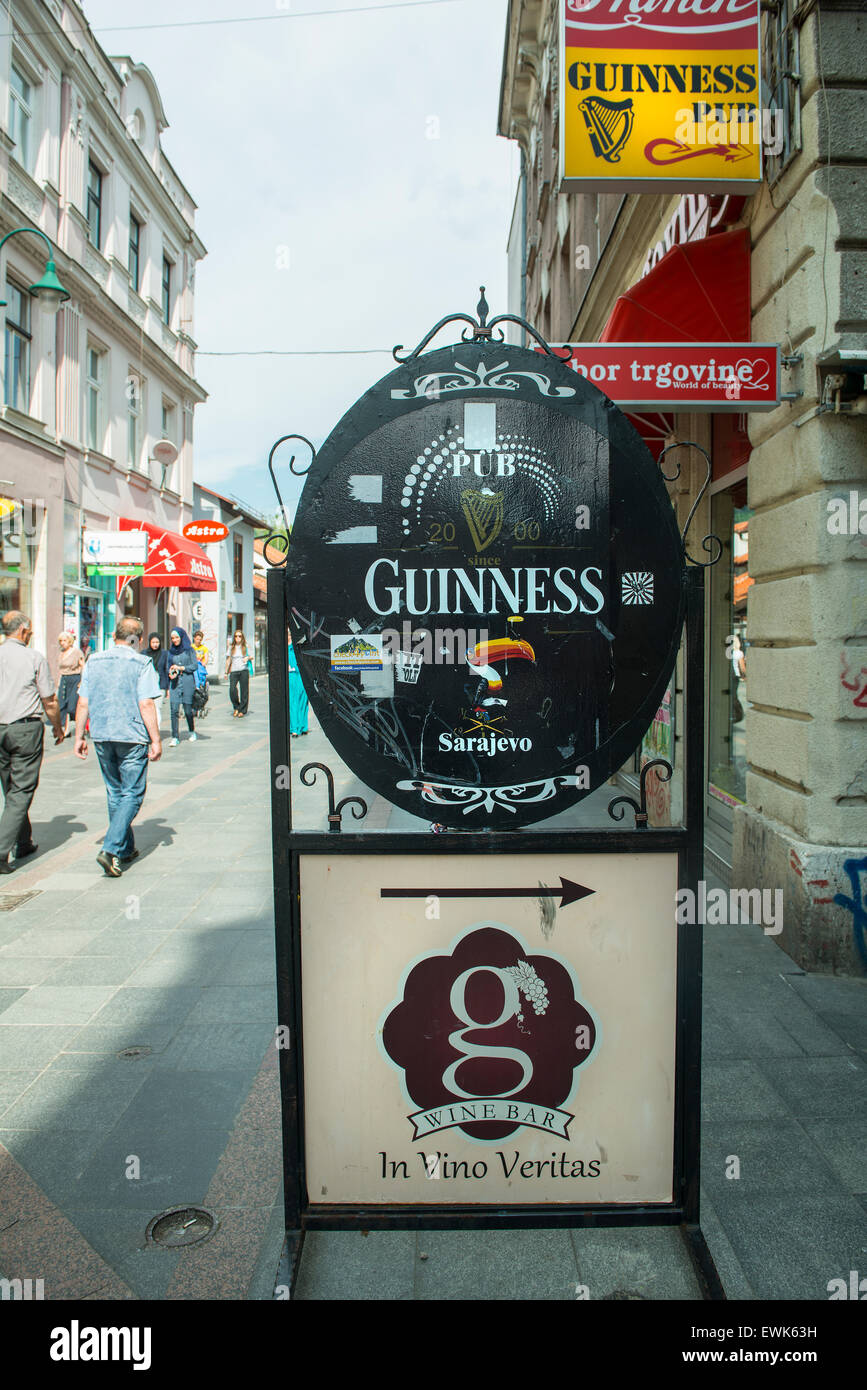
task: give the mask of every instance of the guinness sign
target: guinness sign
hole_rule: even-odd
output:
[[[309,471],[293,528],[287,575],[294,649],[307,693],[330,742],[363,782],[408,812],[449,826],[476,830],[516,828],[560,813],[607,779],[633,752],[657,711],[674,666],[683,616],[683,549],[660,471],[635,430],[605,396],[558,359],[507,344],[473,341],[410,358],[353,405],[323,446]],[[351,634],[383,655],[375,669],[342,669],[332,659],[332,638]]]

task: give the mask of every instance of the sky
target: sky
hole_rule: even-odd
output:
[[[382,0],[383,9],[360,9],[367,0],[150,0],[145,9],[129,0],[85,0],[85,14],[105,52],[144,62],[155,76],[169,123],[162,147],[198,205],[196,227],[209,252],[197,272],[194,336],[198,343],[197,376],[210,398],[195,410],[195,478],[272,515],[277,504],[266,468],[270,447],[280,435],[298,431],[320,446],[352,402],[396,365],[389,354],[396,343],[412,346],[449,311],[473,311],[484,283],[492,313],[506,311],[506,248],[519,166],[517,147],[496,134],[507,0],[452,0],[415,6]],[[290,476],[284,445],[275,461],[287,510],[293,511],[302,483]],[[386,350],[376,355],[207,356],[266,350],[325,353],[358,348]],[[235,18],[267,14],[263,21],[182,27],[179,21]]]

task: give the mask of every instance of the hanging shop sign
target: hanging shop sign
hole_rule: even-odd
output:
[[[220,542],[226,539],[229,534],[229,528],[225,523],[214,521],[208,521],[199,519],[186,524],[182,529],[183,536],[202,545]]]
[[[781,357],[779,345],[748,343],[610,343],[566,343],[571,353],[569,365],[624,410],[711,411],[715,413],[772,410],[780,403],[780,379]]]
[[[561,360],[510,345],[474,342],[445,348],[407,362],[372,388],[344,417],[314,459],[298,506],[287,568],[294,648],[307,692],[327,738],[363,783],[417,816],[466,830],[515,828],[557,814],[606,780],[636,748],[660,703],[674,664],[683,617],[683,550],[665,485],[641,437],[599,389]]]
[[[83,561],[89,573],[117,575],[141,575],[148,557],[148,537],[145,531],[116,531],[110,532],[85,530],[83,534]]]
[[[661,0],[560,0],[561,191],[647,192],[662,187],[681,192],[750,193],[760,185],[763,123],[772,113],[763,112],[761,100],[759,0]]]
[[[533,854],[497,861],[479,855],[302,855],[300,859],[302,974],[310,998],[329,998],[329,1008],[305,1012],[303,1052],[307,1190],[331,1204],[544,1204],[669,1203],[673,1200],[677,941],[672,908],[677,887],[677,854]],[[334,1018],[340,1018],[340,1066],[334,1066]]]

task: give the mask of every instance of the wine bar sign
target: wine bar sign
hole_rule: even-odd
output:
[[[511,858],[507,868],[476,855],[301,856],[303,979],[311,998],[329,999],[328,1009],[313,1009],[305,1022],[304,1070],[307,1128],[307,1189],[330,1203],[670,1203],[673,1195],[676,940],[671,911],[677,884],[677,856],[536,854]],[[334,1019],[340,1019],[340,1065],[335,1065]]]

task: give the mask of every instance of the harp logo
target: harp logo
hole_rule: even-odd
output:
[[[461,505],[475,550],[480,553],[493,543],[499,535],[503,524],[503,495],[487,491],[477,491],[469,489],[461,492]]]
[[[634,120],[633,103],[631,98],[620,102],[609,101],[597,96],[590,96],[578,104],[588,130],[590,143],[595,156],[609,163],[619,162],[621,151],[626,144],[632,131]]]

